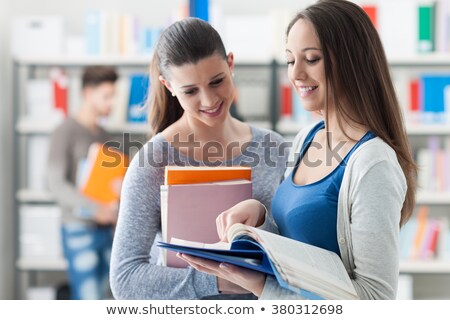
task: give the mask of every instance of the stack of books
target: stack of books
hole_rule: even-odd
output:
[[[172,238],[182,238],[190,241],[205,242],[219,242],[216,225],[216,218],[224,211],[245,200],[252,198],[251,168],[247,167],[188,167],[166,166],[165,171],[165,185],[161,185],[161,204],[162,240],[169,243]],[[166,266],[181,268],[186,267],[188,263],[176,257],[175,253],[164,252],[164,262]]]

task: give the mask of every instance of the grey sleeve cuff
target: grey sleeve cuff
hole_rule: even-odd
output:
[[[264,206],[265,212],[265,219],[263,223],[263,224],[258,227],[259,229],[273,233],[279,234],[278,228],[277,227],[271,215],[266,207],[262,204]]]
[[[195,270],[194,271],[194,278],[193,276],[194,287],[196,294],[199,298],[207,296],[216,295],[220,294],[218,290],[217,281],[217,277],[212,275],[208,274]]]
[[[276,279],[272,276],[267,276],[263,290],[259,300],[305,300],[302,296],[291,291],[283,288],[279,285]]]

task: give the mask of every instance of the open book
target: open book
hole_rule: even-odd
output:
[[[342,262],[338,255],[333,252],[307,244],[259,229],[235,223],[228,231],[228,239],[232,239],[230,243],[221,242],[213,244],[208,244],[193,242],[172,238],[170,243],[159,242],[158,247],[220,262],[224,262],[258,271],[275,276],[278,282],[282,287],[297,293],[307,299],[338,299],[343,300],[358,299],[357,294]]]

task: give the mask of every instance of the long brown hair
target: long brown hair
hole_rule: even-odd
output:
[[[218,54],[225,60],[227,60],[226,52],[220,36],[216,30],[206,22],[200,19],[194,18],[188,18],[175,22],[163,31],[156,46],[150,66],[150,79],[151,85],[149,97],[147,103],[149,110],[149,121],[151,128],[151,136],[162,131],[175,122],[183,115],[183,110],[177,98],[172,96],[169,90],[160,82],[159,77],[161,74],[167,81],[169,78],[168,68],[171,66],[180,66],[186,63],[196,63],[201,59],[209,57],[214,54]]]
[[[342,120],[347,119],[367,127],[396,151],[398,160],[406,178],[407,186],[407,192],[401,213],[400,227],[406,222],[412,214],[415,203],[415,197],[417,168],[412,157],[400,107],[396,96],[384,50],[377,31],[369,18],[362,8],[355,4],[344,0],[320,0],[296,15],[290,23],[285,34],[288,35],[292,27],[300,18],[310,22],[313,26],[322,48],[326,79],[331,89],[339,125],[342,130]],[[325,115],[327,113],[327,102],[325,108]]]

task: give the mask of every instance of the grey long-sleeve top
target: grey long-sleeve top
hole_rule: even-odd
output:
[[[87,157],[89,148],[92,143],[105,143],[110,140],[110,135],[99,126],[96,133],[90,131],[73,118],[68,118],[51,134],[51,139],[48,163],[47,174],[50,189],[56,199],[57,203],[61,206],[63,214],[62,221],[65,223],[74,221],[92,223],[94,222],[86,218],[79,217],[75,213],[80,207],[96,211],[97,204],[83,195],[76,186],[76,181],[79,162]]]
[[[354,287],[360,299],[395,299],[398,281],[399,245],[399,229],[400,215],[407,189],[406,180],[393,149],[381,139],[377,137],[360,146],[350,157],[343,177],[338,199],[337,228],[338,242],[343,263],[350,277]],[[281,287],[273,277],[267,277],[263,292],[260,299],[302,299],[301,296]],[[305,138],[312,126],[301,131],[294,141],[289,160],[291,164],[297,156]],[[265,225],[266,230],[273,222],[271,216],[267,214]],[[286,169],[285,178],[291,173],[292,167]]]
[[[218,294],[216,277],[197,271],[190,267],[184,269],[165,267],[154,262],[155,258],[150,256],[150,252],[157,254],[155,248],[155,239],[160,238],[161,226],[160,203],[160,187],[164,182],[164,166],[176,164],[198,164],[173,148],[159,133],[151,139],[132,160],[125,177],[122,189],[119,217],[114,238],[111,261],[110,282],[113,294],[116,299],[198,299],[206,296]],[[269,208],[274,193],[282,179],[285,168],[287,149],[282,137],[272,131],[251,127],[252,135],[252,143],[246,148],[244,153],[226,163],[228,165],[248,165],[252,166],[253,197]]]

